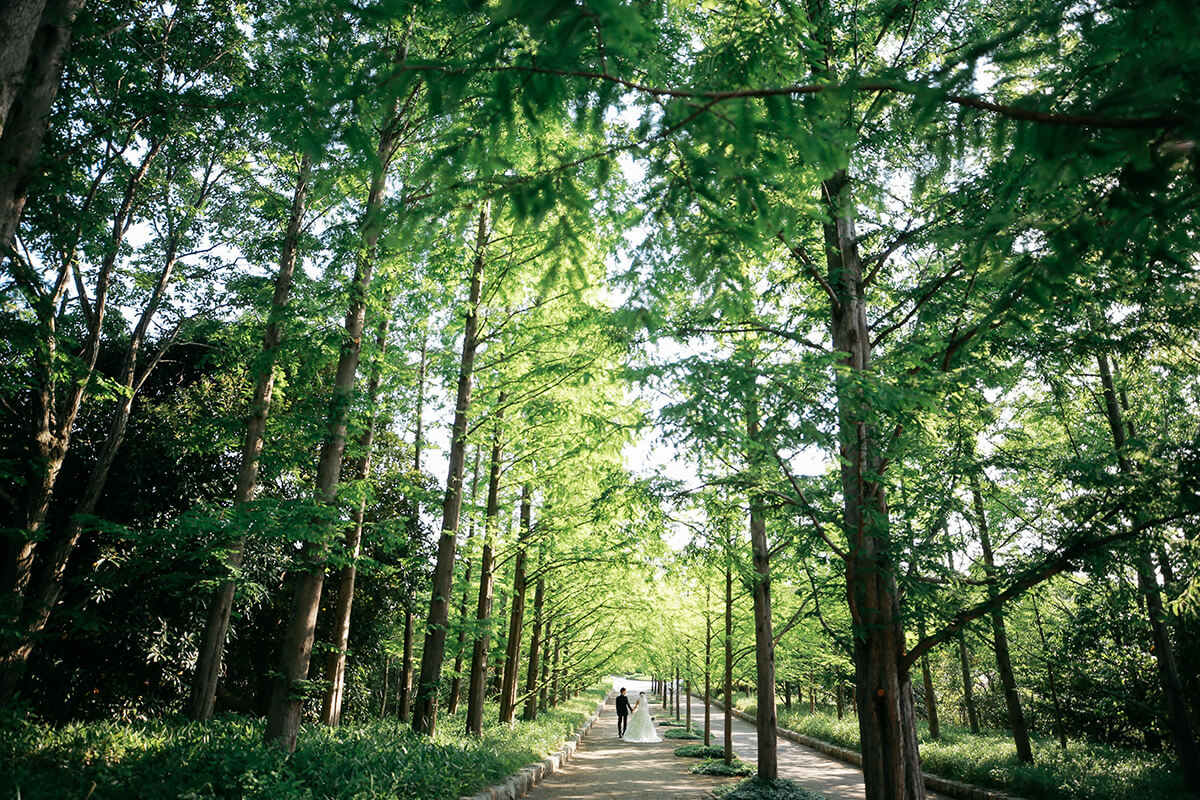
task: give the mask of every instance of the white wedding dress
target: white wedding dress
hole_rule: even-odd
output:
[[[643,743],[650,743],[662,741],[657,732],[650,714],[648,699],[643,691],[639,696],[638,704],[633,713],[624,736],[624,742]]]

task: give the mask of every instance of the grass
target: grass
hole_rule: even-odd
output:
[[[238,799],[313,800],[320,798],[376,800],[454,800],[507,777],[521,767],[556,750],[596,706],[608,687],[591,690],[530,722],[489,726],[480,740],[463,735],[463,718],[442,717],[433,741],[390,719],[329,728],[315,724],[303,726],[293,756],[263,743],[263,721],[227,716],[203,725],[175,718],[133,723],[79,723],[55,728],[11,716],[0,723],[0,797],[19,797],[23,800],[55,800],[86,797],[90,800],[127,800],[132,797],[170,797],[182,800]]]
[[[988,730],[974,735],[965,727],[942,724],[940,740],[930,740],[926,726],[919,726],[922,766],[926,772],[988,788],[999,789],[1032,800],[1176,800],[1187,796],[1177,764],[1168,755],[1074,740],[1064,753],[1054,737],[1033,738],[1034,764],[1024,764],[1016,757],[1015,746],[1007,731]],[[789,711],[778,709],[779,726],[850,749],[859,750],[858,718],[848,714],[840,721],[831,713],[810,714],[806,709]],[[755,710],[753,698],[735,697],[734,706],[752,715]]]

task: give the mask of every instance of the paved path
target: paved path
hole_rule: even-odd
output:
[[[593,798],[627,798],[631,800],[707,800],[712,789],[734,780],[689,774],[686,770],[696,763],[695,759],[674,757],[673,748],[690,741],[667,739],[657,744],[628,744],[617,738],[615,713],[610,702],[582,743],[573,759],[563,770],[547,778],[527,796],[531,800],[589,800]],[[863,800],[865,795],[861,770],[780,737],[778,741],[779,774],[833,800]],[[743,760],[754,761],[757,754],[755,727],[750,723],[734,718],[732,722],[734,750]],[[724,742],[724,713],[714,704],[712,711],[712,742],[719,747]],[[692,698],[693,727],[703,728],[703,701]],[[644,682],[624,681],[631,695],[650,688]],[[660,705],[652,709],[659,722],[667,717]],[[930,792],[930,800],[946,800]]]

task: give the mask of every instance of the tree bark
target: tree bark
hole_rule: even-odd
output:
[[[1027,724],[1021,707],[1009,650],[1005,621],[1002,610],[998,607],[991,614],[993,637],[998,667],[1010,725],[1019,759],[1027,763],[1032,763],[1033,757]],[[994,596],[996,592],[994,555],[981,492],[978,474],[972,471],[971,484],[974,509],[977,519],[989,595]]]
[[[925,697],[927,720],[931,739],[940,740],[940,730],[937,703],[927,654],[921,654],[921,666]],[[923,640],[926,635],[926,626],[924,620],[918,622],[918,639]]]
[[[760,434],[758,403],[753,377],[747,388],[746,420],[748,445],[747,460],[751,470],[752,485],[749,493],[751,546],[754,571],[753,589],[755,628],[755,648],[757,691],[757,709],[755,717],[757,734],[757,778],[773,782],[778,776],[777,743],[777,719],[775,689],[775,646],[773,636],[770,585],[770,549],[766,534],[764,501],[758,483],[764,478],[761,453],[757,448],[757,440]]]
[[[854,628],[855,695],[858,709],[866,800],[922,800],[926,797],[920,763],[911,677],[902,660],[907,648],[901,621],[895,571],[889,552],[890,532],[884,486],[879,479],[885,467],[871,422],[871,407],[861,388],[871,369],[871,336],[867,321],[863,267],[857,243],[849,175],[840,170],[822,183],[822,204],[827,216],[823,231],[831,300],[831,336],[834,349],[844,355],[835,383],[839,420],[839,449],[843,502],[843,527],[849,546],[846,568],[847,599]]]
[[[468,623],[468,607],[473,565],[471,559],[467,558],[464,565],[463,590],[460,603],[459,616],[460,623],[457,635],[454,673],[447,708],[448,714],[453,715],[457,712],[460,703],[467,629]],[[472,509],[476,506],[481,449],[476,445],[471,490],[471,499]],[[475,538],[477,513],[473,511],[467,539],[468,544]]]
[[[527,548],[531,525],[531,502],[530,489],[527,484],[522,487],[520,510],[520,525],[515,559],[509,631],[506,646],[504,673],[501,689],[498,715],[500,723],[511,723],[515,715],[517,685],[520,670],[519,665],[527,589],[525,570],[527,557]]]
[[[330,726],[337,726],[340,722],[344,694],[347,651],[358,560],[360,556],[365,510],[365,498],[359,500],[345,534],[344,548],[349,561],[341,570],[333,622],[332,652],[326,665],[325,678],[326,686],[322,706],[321,721]],[[378,409],[383,375],[383,359],[386,353],[390,321],[390,298],[385,298],[383,316],[379,324],[376,337],[377,359],[372,368],[368,389],[370,419],[358,442],[359,454],[353,473],[360,482],[370,479],[374,435],[379,419]]]
[[[1139,588],[1145,600],[1145,607],[1150,623],[1154,652],[1162,690],[1167,707],[1167,717],[1173,745],[1186,784],[1190,792],[1200,795],[1200,753],[1188,715],[1187,705],[1174,654],[1174,647],[1165,621],[1166,617],[1158,581],[1153,568],[1151,546],[1144,546],[1135,557]],[[1127,475],[1135,474],[1137,467],[1127,456],[1125,434],[1127,425],[1132,431],[1132,421],[1123,421],[1114,386],[1110,361],[1102,352],[1097,357],[1105,401],[1105,410],[1120,470]]]
[[[383,222],[381,215],[388,170],[402,130],[397,115],[398,103],[394,103],[386,117],[390,121],[380,139],[377,151],[377,165],[373,173],[360,232],[363,248],[356,262],[328,415],[327,432],[317,464],[316,496],[318,501],[329,506],[335,504],[344,453],[347,419],[356,380],[368,296],[376,264],[376,249]],[[327,545],[320,538],[306,542],[295,571],[295,589],[284,636],[279,668],[270,703],[265,734],[266,741],[280,745],[289,752],[294,751],[303,705],[303,682],[307,679],[323,585]]]
[[[14,647],[0,656],[0,700],[11,697],[24,673],[37,636],[46,626],[61,593],[70,557],[83,531],[84,518],[93,512],[104,491],[110,472],[123,441],[135,397],[146,379],[159,362],[178,330],[164,336],[157,350],[142,364],[142,348],[174,274],[184,230],[176,227],[168,232],[163,263],[126,348],[118,379],[122,388],[122,399],[115,412],[79,499],[62,530],[54,532],[47,540],[50,550],[39,574],[29,581],[20,611],[21,616]],[[197,211],[205,204],[213,187],[213,164],[211,160],[192,201],[192,209]]]
[[[550,688],[550,707],[553,708],[557,706],[559,699],[560,671],[561,671],[560,656],[560,644],[561,632],[554,637],[554,650],[552,680]]]
[[[534,607],[534,618],[531,633],[525,688],[526,700],[523,715],[523,719],[531,721],[536,718],[538,707],[538,681],[540,664],[539,660],[541,651],[544,604],[544,578],[540,574],[535,584]]]
[[[62,74],[71,38],[71,27],[84,0],[46,0],[33,37],[25,51],[19,87],[1,86],[0,104],[8,103],[0,139],[0,258],[14,254],[15,235],[24,206],[29,185],[39,172],[38,157],[53,103],[61,82]],[[28,20],[38,2],[33,0],[26,9],[14,9],[21,18],[14,32],[16,52],[5,52],[4,42],[0,42],[4,69],[21,60],[20,43],[28,34]],[[0,30],[5,21],[0,19]]]
[[[476,736],[482,736],[483,709],[486,693],[492,609],[494,590],[494,543],[493,536],[499,513],[499,492],[503,435],[503,409],[506,396],[502,393],[498,404],[490,462],[488,496],[483,529],[484,538],[480,567],[480,584],[476,613],[477,627],[473,645],[472,659],[468,682],[468,706],[466,728],[467,732]]]
[[[710,585],[706,581],[705,586],[706,597],[705,614],[705,624],[706,628],[705,645],[704,694],[704,743],[706,747],[711,746],[711,680],[712,646],[713,635],[712,630],[712,619],[708,612],[709,606]]]
[[[32,43],[42,18],[46,0],[11,0],[0,11],[0,137],[2,135],[9,112],[25,81],[25,73]]]
[[[404,601],[405,609],[398,714],[399,722],[408,722],[410,718],[413,669],[413,658],[415,623],[415,617],[412,605],[414,600],[406,590]],[[413,472],[419,478],[422,469],[421,460],[423,445],[423,417],[427,364],[427,341],[423,333],[418,372],[418,389],[415,416]],[[418,504],[414,503],[411,531],[416,535],[420,525]]]
[[[1060,700],[1054,668],[1043,626],[1038,602],[1036,596],[1032,597],[1035,614],[1035,621],[1038,629],[1042,650],[1042,655],[1045,661],[1055,719],[1055,732],[1059,740],[1061,749],[1065,750],[1068,748]]]
[[[256,374],[254,396],[250,407],[233,501],[234,509],[254,499],[266,425],[273,393],[275,360],[282,337],[282,325],[289,302],[298,250],[298,241],[306,206],[307,193],[312,167],[312,158],[305,153],[300,162],[294,194],[280,257],[271,309],[264,335],[262,350],[254,370]],[[201,639],[190,701],[190,717],[199,722],[212,718],[236,587],[235,577],[244,557],[246,538],[242,535],[226,553],[225,563],[230,575],[217,589],[209,604],[206,623]]]
[[[724,674],[723,678],[724,688],[724,763],[728,765],[732,764],[733,752],[732,726],[733,692],[733,645],[732,638],[733,616],[733,575],[732,554],[727,552],[725,568],[725,599]],[[732,541],[728,544],[732,548]]]
[[[433,586],[413,715],[412,729],[432,736],[435,730],[438,697],[444,653],[458,529],[462,502],[467,430],[471,399],[474,364],[478,338],[479,307],[488,235],[488,213],[485,207],[479,213],[466,319],[458,381],[442,525],[433,579]]]
[[[551,660],[552,620],[546,619],[544,624],[545,630],[541,660],[541,671],[546,674],[540,680],[538,711],[543,713],[548,709],[549,687],[549,676]]]

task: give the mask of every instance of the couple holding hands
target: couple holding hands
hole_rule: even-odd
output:
[[[627,695],[625,688],[621,688],[615,704],[618,728],[618,736],[626,742],[639,743],[650,743],[663,741],[658,735],[649,711],[649,703],[644,692],[640,692],[637,702],[631,706],[630,699]]]

